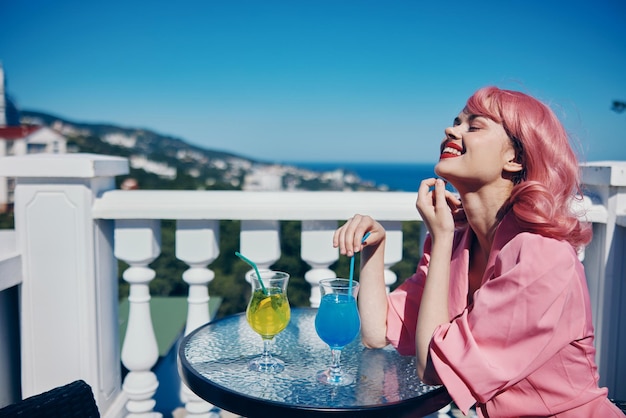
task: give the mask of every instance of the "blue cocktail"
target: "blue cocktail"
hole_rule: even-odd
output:
[[[321,300],[315,321],[315,326],[318,336],[331,347],[332,363],[328,369],[320,371],[317,376],[318,381],[329,384],[338,385],[350,384],[354,378],[342,372],[340,364],[341,351],[343,347],[353,341],[360,331],[360,321],[356,301],[359,286],[358,282],[352,282],[351,287],[348,279],[324,279],[319,282],[321,296]]]

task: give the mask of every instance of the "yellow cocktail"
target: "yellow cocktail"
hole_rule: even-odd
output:
[[[263,338],[263,351],[260,357],[253,359],[249,364],[249,369],[263,372],[281,372],[284,368],[284,363],[270,354],[271,343],[275,335],[279,333],[286,328],[290,320],[290,308],[287,296],[287,286],[289,275],[283,272],[265,270],[259,272],[262,282],[258,278],[256,273],[251,273],[252,292],[246,312],[246,318],[252,329]]]
[[[254,291],[246,312],[248,322],[253,330],[262,336],[262,338],[272,338],[281,331],[288,325],[290,318],[290,308],[288,300],[285,294],[278,288],[267,288],[268,296],[261,290]]]

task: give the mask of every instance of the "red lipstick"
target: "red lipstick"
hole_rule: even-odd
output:
[[[442,147],[440,158],[441,159],[450,158],[454,158],[459,156],[462,155],[463,149],[461,146],[455,143],[451,142],[446,142]]]

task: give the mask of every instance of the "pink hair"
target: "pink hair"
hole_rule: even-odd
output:
[[[549,107],[532,97],[520,92],[500,89],[496,87],[486,87],[477,91],[468,101],[466,106],[470,113],[487,117],[502,125],[510,138],[516,151],[517,160],[524,166],[520,175],[512,179],[515,184],[504,210],[511,209],[519,222],[526,230],[550,237],[569,242],[576,250],[590,242],[592,233],[589,225],[581,223],[571,209],[572,200],[581,197],[579,166],[566,132],[559,120]]]

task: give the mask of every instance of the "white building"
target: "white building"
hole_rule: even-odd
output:
[[[283,181],[284,169],[279,166],[261,166],[259,167],[254,167],[250,172],[245,175],[242,189],[246,191],[278,191],[283,190]]]
[[[134,155],[130,157],[130,166],[135,169],[141,169],[147,172],[155,174],[162,178],[173,180],[177,178],[177,169],[168,165],[165,163],[157,162],[150,160],[146,157],[142,155]]]
[[[66,153],[66,146],[67,142],[66,138],[50,128],[43,126],[37,126],[21,125],[19,126],[0,126],[0,157],[7,156],[16,156],[39,153]],[[14,179],[0,176],[0,211],[5,211],[8,206],[13,203]]]

